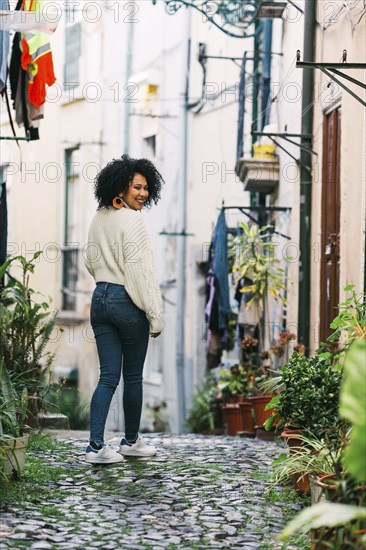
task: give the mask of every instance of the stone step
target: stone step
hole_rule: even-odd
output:
[[[37,414],[38,421],[41,428],[54,429],[63,429],[67,430],[70,429],[69,419],[66,415],[59,413],[48,413],[50,412],[42,413]]]

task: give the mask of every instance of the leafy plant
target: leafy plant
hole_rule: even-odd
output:
[[[4,440],[9,437],[17,438],[23,434],[24,424],[27,409],[28,395],[26,388],[23,388],[19,395],[17,391],[2,358],[0,356],[0,439]]]
[[[336,437],[338,432],[341,421],[338,412],[338,402],[342,376],[341,368],[337,363],[333,365],[331,353],[316,354],[313,358],[309,358],[294,352],[290,359],[280,370],[275,382],[275,389],[283,388],[281,393],[272,399],[266,408],[274,408],[278,412],[270,418],[265,425],[266,429],[270,429],[277,418],[279,420],[277,429],[281,428],[286,424],[298,429],[311,431],[316,437],[320,438],[326,435]]]
[[[221,369],[218,374],[219,376],[217,386],[223,400],[228,401],[231,399],[237,399],[237,398],[252,392],[254,387],[255,372],[250,364],[246,365],[242,364],[236,364],[227,369]]]
[[[344,378],[341,390],[340,411],[341,416],[348,420],[352,423],[352,428],[350,444],[346,450],[344,458],[344,464],[347,471],[360,483],[366,483],[366,339],[358,339],[353,342],[345,358],[344,373]]]
[[[6,482],[7,476],[5,466],[8,459],[7,454],[12,453],[12,463],[19,472],[19,463],[16,455],[9,444],[9,441],[19,437],[23,435],[26,414],[28,401],[28,395],[25,387],[19,395],[16,390],[12,380],[4,364],[3,358],[0,357],[0,479]]]
[[[82,399],[81,393],[79,389],[75,387],[68,387],[66,384],[68,380],[61,378],[59,382],[51,384],[48,389],[42,404],[44,411],[59,413],[66,415],[69,420],[70,428],[76,430],[81,430],[89,428],[89,404],[85,403]]]
[[[167,411],[167,405],[165,401],[159,401],[161,402],[150,405],[147,405],[146,410],[147,408],[147,416],[152,422],[152,432],[158,432],[162,433],[169,432],[169,425]]]
[[[220,406],[221,402],[218,396],[218,390],[216,378],[212,372],[207,377],[202,388],[198,389],[193,397],[192,403],[186,423],[187,428],[194,433],[201,433],[207,431],[214,432],[217,428],[221,429],[223,426],[222,412]]]
[[[333,321],[330,326],[334,331],[332,335],[327,340],[331,342],[336,342],[345,338],[346,340],[346,347],[349,347],[356,338],[366,338],[366,295],[362,293],[358,295],[355,290],[355,285],[347,285],[344,290],[351,293],[351,296],[338,306],[340,311],[338,316]]]
[[[345,453],[344,464],[347,473],[353,477],[354,482],[364,484],[366,477],[366,460],[365,443],[366,433],[365,429],[366,423],[366,367],[365,363],[366,351],[366,338],[358,338],[353,341],[344,361],[344,381],[341,388],[340,397],[340,414],[352,423],[351,438]],[[330,538],[334,539],[328,545],[333,548],[365,548],[365,537],[360,537],[360,531],[364,533],[366,526],[366,508],[361,506],[352,506],[348,504],[330,502],[332,503],[319,503],[303,511],[291,521],[280,535],[280,539],[286,539],[296,532],[306,532],[312,529],[317,530],[321,529],[317,536],[324,537],[328,542]],[[344,492],[337,493],[343,497]]]
[[[30,274],[34,272],[36,261],[42,252],[36,252],[29,262],[22,256],[11,257],[0,268],[0,281],[7,273],[8,283],[1,289],[0,300],[0,354],[8,371],[15,375],[19,384],[24,386],[31,392],[36,392],[44,377],[49,371],[54,358],[53,354],[45,351],[56,323],[56,314],[50,312],[50,303],[46,301],[35,301],[40,294],[34,291],[29,285]],[[21,279],[19,280],[9,273],[9,269],[14,267],[20,269]]]
[[[261,318],[264,312],[269,320],[269,308],[268,301],[270,296],[276,301],[287,302],[285,296],[287,288],[285,271],[280,265],[280,260],[275,257],[275,245],[271,240],[271,235],[270,226],[260,227],[254,224],[250,227],[247,223],[242,223],[243,234],[235,237],[231,240],[229,250],[230,256],[235,256],[235,260],[233,272],[236,276],[236,282],[243,278],[251,279],[252,283],[242,288],[241,292],[250,294],[250,298],[248,302],[247,307],[257,306],[258,324],[260,335],[260,345],[262,350],[265,350],[264,340],[264,336],[261,324]]]
[[[300,474],[302,477],[309,474],[316,475],[329,475],[334,473],[339,467],[341,461],[343,448],[342,445],[330,445],[326,440],[317,438],[313,436],[308,436],[299,434],[297,437],[302,443],[301,447],[293,447],[291,454],[283,453],[272,463],[273,469],[273,483],[280,484],[286,481],[290,476]]]

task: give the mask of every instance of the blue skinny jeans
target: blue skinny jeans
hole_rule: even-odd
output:
[[[145,313],[134,304],[126,292],[124,286],[110,283],[99,282],[94,291],[91,304],[90,319],[96,342],[100,366],[100,378],[92,398],[90,410],[90,440],[100,444],[104,444],[104,435],[105,425],[112,398],[119,383],[122,370],[124,383],[123,400],[123,406],[125,422],[125,435],[127,440],[134,441],[138,433],[141,417],[143,393],[143,368],[148,345],[150,326]]]

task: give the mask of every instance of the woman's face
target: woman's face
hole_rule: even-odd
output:
[[[123,199],[129,207],[135,210],[141,210],[149,194],[148,191],[148,187],[146,178],[140,174],[136,173],[135,174],[131,183],[130,183],[128,191],[123,195]]]

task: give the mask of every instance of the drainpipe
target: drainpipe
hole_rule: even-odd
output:
[[[262,37],[263,26],[261,21],[257,18],[255,21],[254,52],[253,57],[253,88],[252,111],[252,123],[251,128],[253,132],[258,131],[258,108],[260,76],[259,74],[260,60],[260,52]],[[260,204],[260,194],[255,192],[250,192],[250,206],[256,206]],[[251,144],[252,142],[252,156],[253,154],[253,145],[258,138],[252,135]]]
[[[184,424],[186,416],[186,396],[185,389],[186,385],[185,360],[185,314],[186,292],[186,238],[187,221],[188,155],[189,93],[191,55],[190,54],[191,46],[190,33],[191,19],[190,10],[187,10],[185,21],[184,35],[186,46],[186,58],[182,66],[185,68],[184,79],[184,100],[182,116],[182,148],[181,153],[182,179],[178,188],[178,228],[183,233],[178,239],[177,284],[177,337],[176,360],[177,386],[178,418],[178,430],[180,434],[185,431]],[[187,379],[188,387],[191,387],[191,381]]]
[[[301,145],[308,149],[302,148],[300,157],[301,161],[300,170],[300,257],[299,280],[298,327],[298,341],[304,344],[308,352],[309,349],[310,323],[311,264],[311,214],[312,180],[311,168],[312,164],[312,157],[309,151],[312,147],[313,121],[313,106],[309,108],[314,98],[314,70],[305,68],[303,72],[302,87],[302,110]],[[304,61],[315,62],[316,4],[316,0],[306,0],[305,7],[304,41],[303,56]],[[309,167],[308,171],[305,166]]]
[[[134,23],[131,19],[128,26],[127,41],[127,52],[126,61],[125,82],[128,83],[131,77],[132,71],[133,44],[134,36]],[[123,146],[124,154],[129,154],[130,138],[130,102],[126,100],[125,104],[124,123],[124,144]]]
[[[252,115],[252,130],[257,132],[258,128],[258,107],[259,85],[259,75],[260,53],[260,48],[262,37],[262,24],[260,20],[256,19],[255,24],[254,48],[253,65],[253,92]],[[252,139],[252,146],[257,138],[253,136]]]
[[[365,217],[365,225],[364,236],[365,238],[364,243],[365,241],[364,250],[364,280],[363,291],[366,296],[366,215]]]
[[[244,152],[244,145],[245,113],[245,99],[246,77],[246,73],[247,51],[245,51],[243,57],[240,74],[239,93],[239,109],[238,114],[237,137],[237,148],[236,159],[237,165]]]
[[[261,103],[262,121],[261,119],[262,130],[267,125],[269,121],[270,111],[268,104],[270,93],[271,71],[271,63],[272,57],[271,53],[272,49],[272,20],[269,19],[264,22],[264,49],[262,67],[262,99]]]

